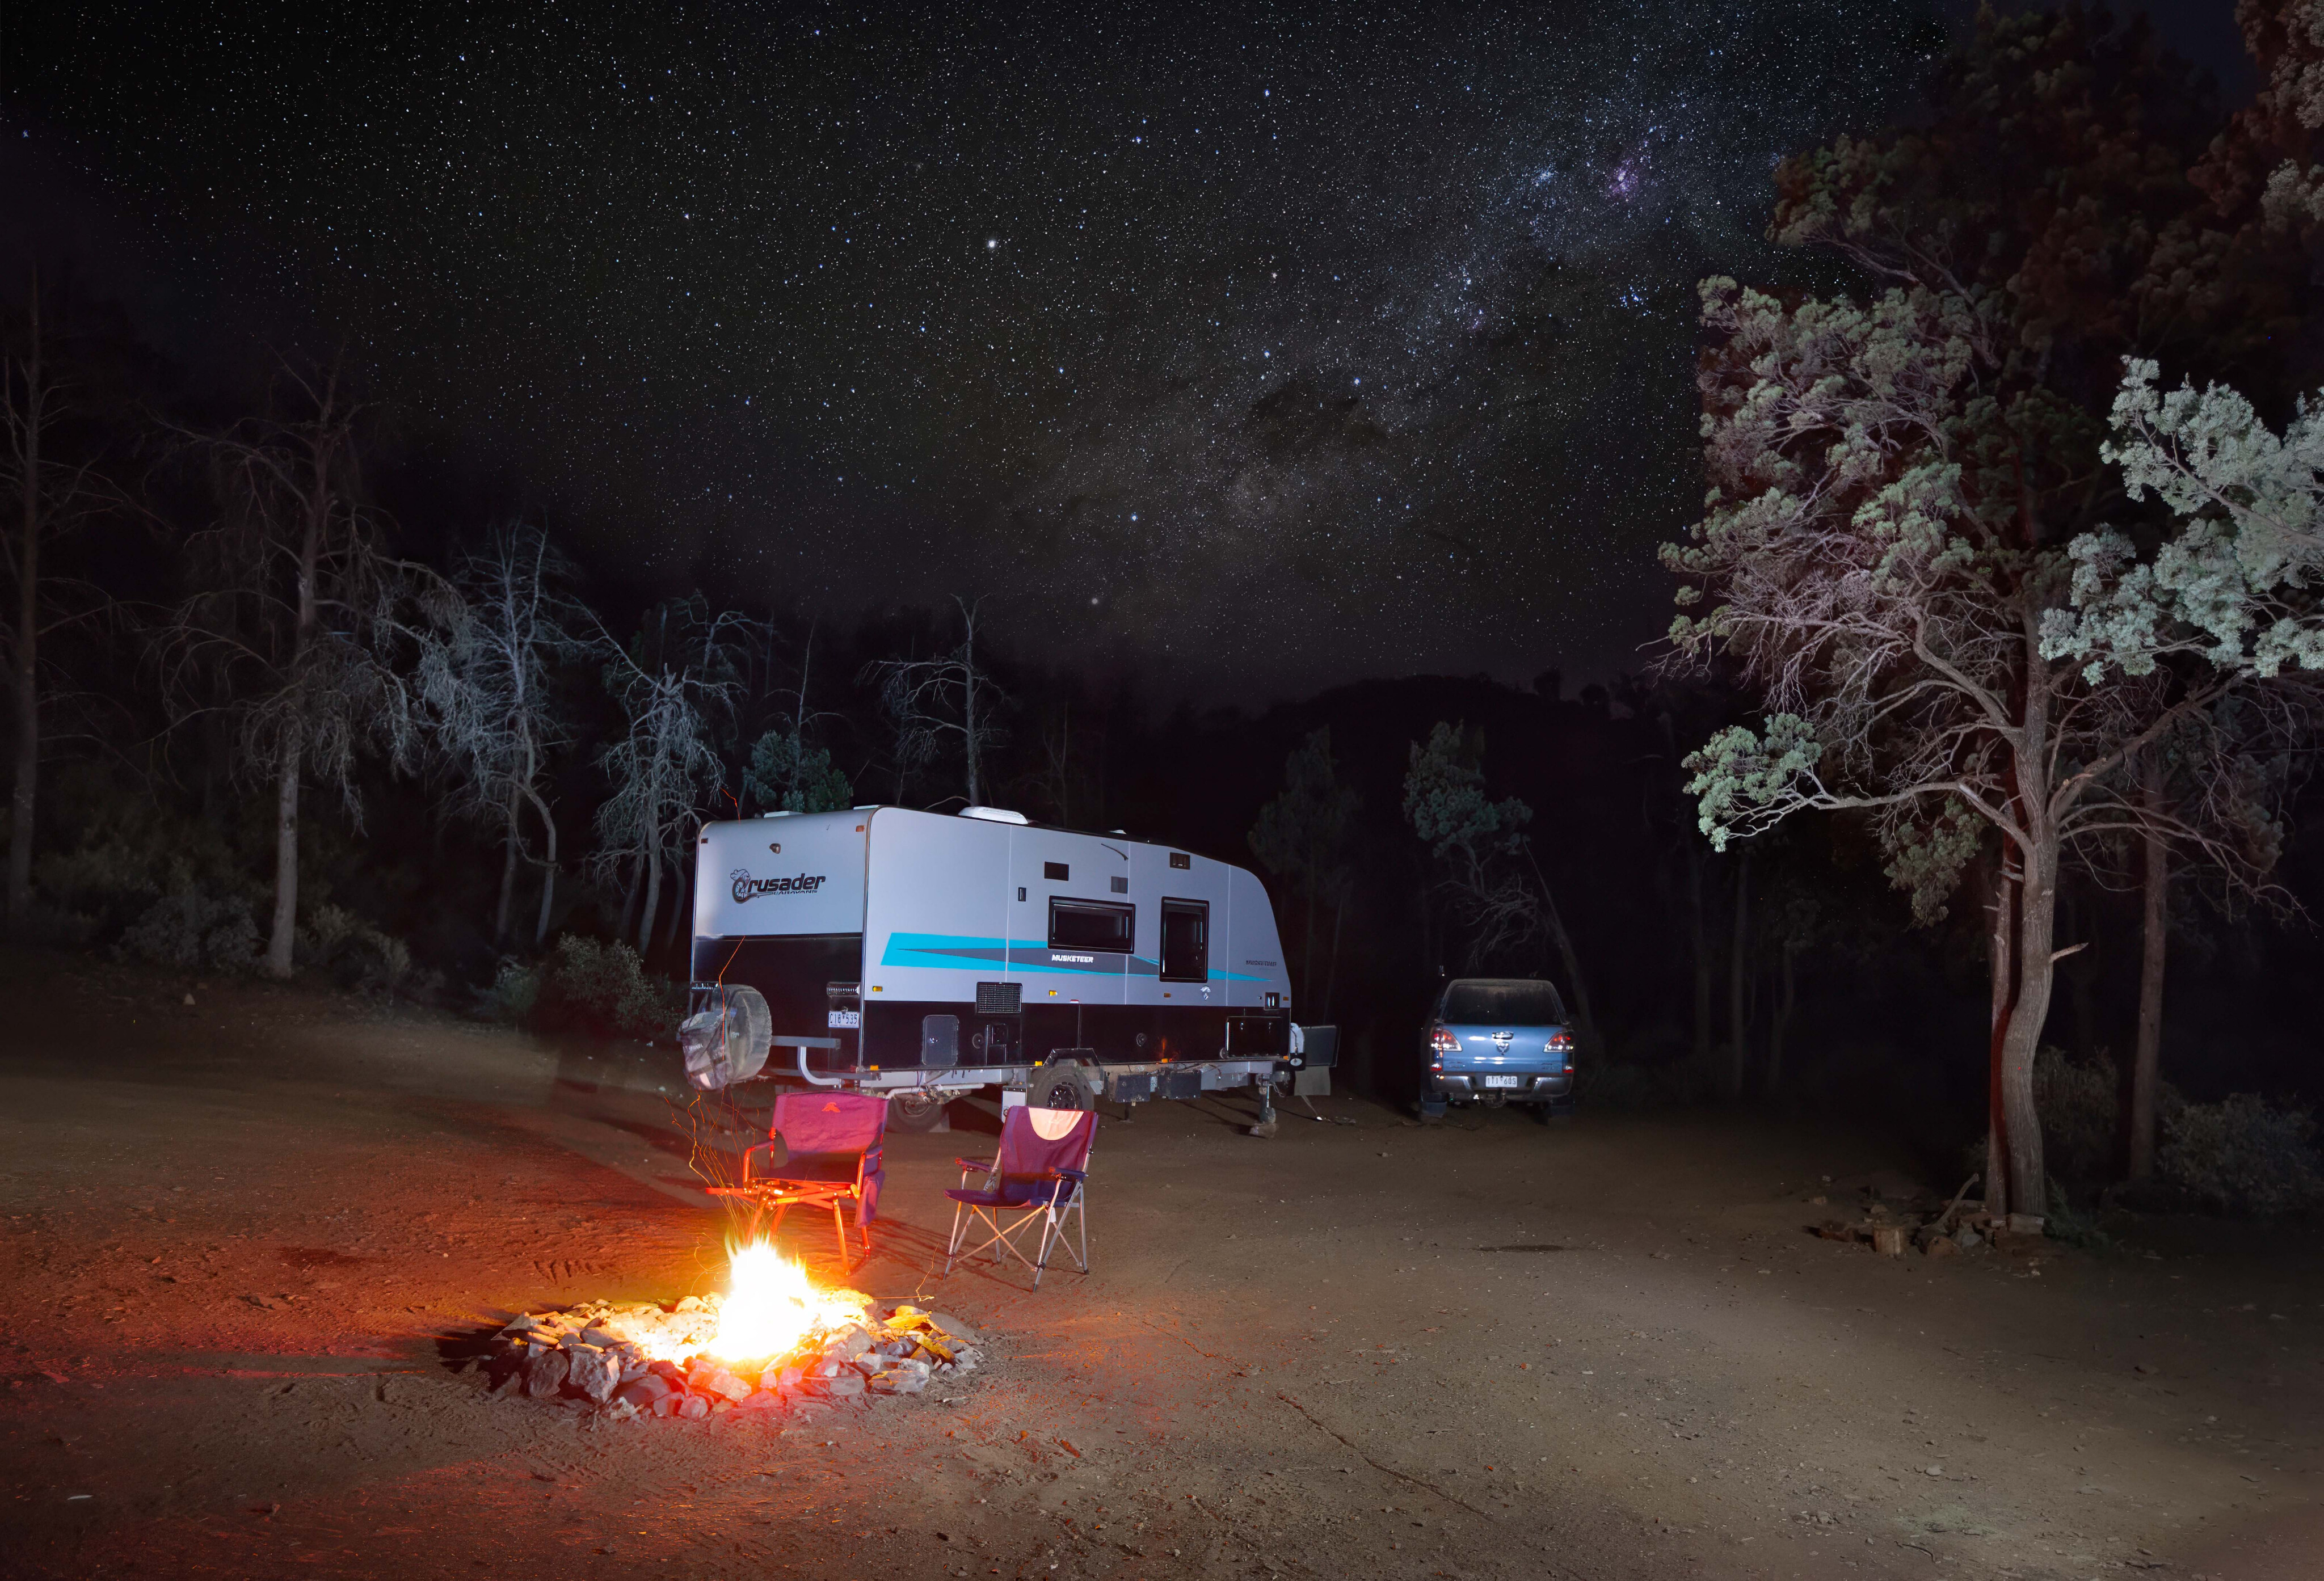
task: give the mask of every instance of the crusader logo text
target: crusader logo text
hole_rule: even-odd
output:
[[[826,876],[803,874],[788,877],[761,878],[754,878],[744,869],[735,869],[731,875],[733,900],[739,904],[762,895],[800,893],[814,893],[826,879]]]

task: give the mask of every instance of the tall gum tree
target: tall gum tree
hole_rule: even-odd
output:
[[[743,618],[729,611],[713,614],[699,593],[666,602],[650,612],[635,641],[624,648],[600,633],[606,687],[622,709],[627,729],[598,754],[597,763],[610,782],[611,793],[595,815],[599,845],[593,860],[601,876],[611,878],[626,867],[644,890],[644,910],[638,925],[637,948],[641,958],[648,952],[659,910],[663,867],[683,864],[706,786],[725,771],[713,738],[713,715],[731,707],[736,692],[730,646]],[[681,892],[685,868],[678,866]]]
[[[2140,826],[2139,800],[2125,769],[2137,753],[2232,684],[2219,677],[2163,698],[2149,678],[2101,675],[2052,657],[2043,640],[2045,613],[2065,603],[2071,569],[2062,547],[2047,547],[2024,451],[2056,446],[2073,418],[2035,386],[2009,402],[1996,396],[1996,324],[1970,300],[1899,288],[1871,300],[1784,302],[1719,279],[1703,285],[1704,324],[1716,341],[1701,377],[1710,490],[1705,518],[1664,557],[1685,579],[1681,603],[1712,602],[1707,613],[1677,617],[1671,636],[1683,655],[1726,657],[1763,690],[1771,711],[1761,730],[1729,726],[1686,759],[1704,831],[1719,847],[1803,810],[1861,810],[1876,816],[1899,881],[1948,894],[1989,827],[2006,842],[2016,876],[1996,1064],[2000,1133],[1989,1196],[2028,1216],[2045,1212],[2045,1175],[2031,1076],[2060,953],[2054,933],[2059,870],[2070,846]]]
[[[31,272],[22,316],[11,314],[0,338],[0,553],[14,595],[0,620],[0,651],[5,655],[14,736],[5,898],[8,926],[21,935],[33,925],[32,872],[42,744],[42,712],[70,687],[70,676],[45,648],[60,627],[88,619],[105,602],[88,584],[58,576],[43,553],[88,515],[124,501],[117,487],[101,470],[104,425],[95,418],[88,337],[59,333],[71,325],[71,297],[58,291],[52,308],[37,270]]]
[[[2059,865],[2144,823],[2130,760],[2233,684],[2201,668],[2098,676],[2045,648],[2043,618],[2069,600],[2068,541],[2104,522],[2123,500],[2119,476],[2098,453],[2123,358],[2145,354],[2267,375],[2289,250],[2240,242],[2203,170],[2221,160],[2215,105],[2190,71],[2161,51],[2145,23],[2070,5],[2010,17],[1982,10],[1970,40],[1932,73],[1929,105],[1907,124],[1834,142],[1778,165],[1772,239],[1846,260],[1864,282],[1853,298],[1776,297],[1706,282],[1702,428],[1711,492],[1703,521],[1665,557],[1711,610],[1674,628],[1683,656],[1724,654],[1763,688],[1773,712],[1763,731],[1724,731],[1692,760],[1705,828],[1722,839],[1809,806],[1864,809],[1879,823],[1894,877],[1924,914],[1941,907],[1992,841],[1994,1019],[1988,1201],[2039,1216],[2046,1200],[2030,1070],[2051,993]]]
[[[198,590],[180,605],[160,635],[165,692],[180,722],[217,710],[235,720],[239,771],[269,787],[273,801],[274,896],[263,970],[279,979],[291,974],[298,909],[302,789],[311,782],[337,790],[346,812],[361,825],[355,764],[361,749],[376,745],[399,767],[411,764],[423,738],[416,695],[404,666],[416,603],[442,590],[439,578],[386,553],[381,519],[364,490],[356,407],[335,369],[310,375],[286,367],[276,413],[215,436],[188,435],[210,460],[220,517],[188,546]]]
[[[444,602],[443,614],[420,639],[417,677],[438,762],[448,783],[445,809],[490,827],[500,835],[504,854],[492,934],[496,944],[509,936],[513,894],[529,821],[540,833],[542,882],[532,941],[539,947],[552,915],[559,859],[558,825],[547,792],[551,756],[571,740],[555,687],[556,670],[588,650],[584,633],[595,619],[569,591],[577,573],[539,528],[519,521],[496,528],[483,545],[458,556],[451,575],[459,597]]]
[[[986,793],[982,771],[986,755],[1004,740],[998,714],[1010,702],[976,653],[982,600],[954,597],[962,619],[963,640],[949,651],[927,659],[905,658],[876,661],[863,670],[864,679],[875,679],[895,731],[899,786],[909,771],[934,760],[943,745],[956,742],[962,756],[966,804],[980,805]]]

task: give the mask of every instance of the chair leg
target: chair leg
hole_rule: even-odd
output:
[[[1038,1290],[1046,1269],[1051,1249],[1062,1234],[1056,1206],[1054,1200],[1043,1209],[1042,1232],[1038,1254],[1034,1271],[1034,1288]]]
[[[966,1205],[956,1202],[954,1221],[947,1242],[947,1256],[944,1273],[948,1277],[954,1267],[962,1244],[962,1222]]]
[[[838,1198],[833,1198],[831,1202],[837,1247],[839,1266],[843,1275],[849,1273],[847,1239],[844,1218]]]

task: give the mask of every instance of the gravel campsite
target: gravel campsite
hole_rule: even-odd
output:
[[[2315,1574],[2324,1289],[2308,1231],[2145,1218],[2085,1250],[2043,1239],[1942,1256],[1818,1238],[1812,1226],[1949,1196],[1874,1136],[1712,1115],[1590,1112],[1545,1126],[1505,1109],[1433,1124],[1344,1096],[1287,1107],[1277,1138],[1252,1139],[1240,1094],[1102,1117],[1089,1187],[1093,1272],[1052,1267],[1043,1285],[975,1264],[940,1280],[954,1156],[991,1151],[998,1120],[964,1104],[951,1133],[890,1136],[883,1210],[847,1283],[973,1332],[982,1365],[914,1394],[629,1420],[494,1384],[485,1345],[511,1319],[594,1302],[675,1304],[724,1287],[725,1220],[688,1164],[707,1136],[664,1047],[554,1043],[309,989],[214,982],[19,951],[0,980],[0,1188],[5,1212],[2,1572],[12,1576],[2302,1576]],[[827,1223],[784,1237],[834,1277]]]

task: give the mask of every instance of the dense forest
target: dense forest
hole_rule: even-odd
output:
[[[937,608],[731,603],[715,588],[650,602],[574,554],[542,497],[468,456],[418,443],[354,361],[259,342],[228,365],[188,366],[59,251],[7,285],[5,476],[11,757],[6,916],[18,941],[145,959],[189,974],[303,972],[463,1012],[667,1037],[685,970],[693,832],[707,819],[872,804],[1007,806],[1056,825],[1126,832],[1254,866],[1269,882],[1304,1016],[1343,1027],[1342,1080],[1399,1100],[1418,1089],[1420,1019],[1444,974],[1536,973],[1559,981],[1582,1024],[1584,1103],[1749,1103],[1839,1111],[1908,1135],[1937,1176],[2008,1172],[2019,1201],[2055,1216],[2116,1184],[2247,1209],[2311,1201],[2323,862],[2312,756],[2319,430],[2299,397],[2324,381],[2314,302],[2324,219],[2313,157],[2324,48],[2292,8],[2245,7],[2262,92],[2232,115],[2141,28],[2080,10],[1981,23],[1904,124],[1845,134],[1775,169],[1774,234],[1796,253],[1790,279],[1705,283],[1701,345],[1706,517],[1670,525],[1681,625],[1628,675],[1569,685],[1550,652],[1529,685],[1452,676],[1369,680],[1267,707],[1201,708],[1154,675],[1044,664],[1005,593],[972,587]],[[2012,1082],[2044,1110],[2031,1154]]]

